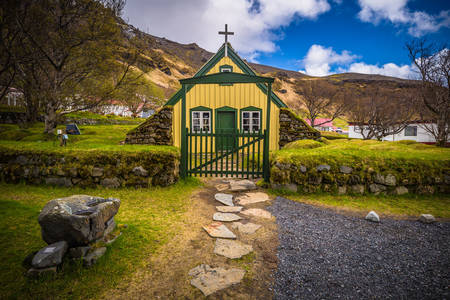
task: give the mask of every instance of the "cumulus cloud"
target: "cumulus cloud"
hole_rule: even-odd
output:
[[[414,68],[409,65],[398,65],[394,63],[387,63],[381,66],[368,64],[361,62],[356,62],[360,57],[345,50],[340,53],[338,53],[331,48],[333,47],[326,47],[319,45],[312,45],[301,63],[305,70],[299,70],[307,75],[316,76],[325,76],[333,74],[337,72],[342,73],[350,72],[368,74],[376,74],[408,79],[412,79],[415,75]]]
[[[223,36],[219,36],[217,32],[223,29],[226,22],[230,30],[236,33],[230,39],[233,47],[240,52],[254,59],[258,52],[274,52],[277,48],[275,42],[280,36],[280,30],[298,18],[314,19],[329,10],[330,6],[327,0],[304,0],[300,1],[284,0],[194,0],[187,1],[183,0],[128,0],[125,9],[125,15],[132,24],[149,33],[183,43],[189,43],[196,42],[202,47],[210,51],[216,51],[223,42]]]
[[[422,11],[410,11],[407,7],[408,0],[358,0],[361,9],[358,16],[361,21],[377,24],[382,20],[388,20],[394,24],[399,25],[404,25],[408,26],[408,33],[413,36],[419,37],[431,32],[435,32],[444,27],[450,27],[450,18],[449,11],[441,11],[439,15],[431,15]]]

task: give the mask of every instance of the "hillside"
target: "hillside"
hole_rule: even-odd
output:
[[[147,80],[155,84],[163,93],[166,99],[170,97],[180,86],[178,82],[179,79],[193,76],[198,69],[215,54],[201,48],[196,43],[188,44],[181,44],[164,38],[158,37],[145,33],[122,21],[123,35],[134,35],[138,37],[143,52],[141,64],[150,69],[146,76]],[[336,74],[324,77],[312,77],[296,71],[280,69],[275,67],[252,63],[248,63],[258,74],[275,77],[274,91],[288,106],[295,107],[302,107],[299,104],[299,95],[295,93],[296,84],[300,80],[326,80],[337,85],[345,84],[359,88],[362,86],[379,85],[387,84],[400,88],[412,85],[414,81],[380,75],[349,73]]]

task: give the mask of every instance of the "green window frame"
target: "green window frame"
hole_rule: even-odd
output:
[[[201,128],[203,133],[211,133],[213,122],[213,116],[212,109],[207,107],[202,106],[198,106],[190,109],[190,127],[192,132],[200,132]]]
[[[220,66],[219,67],[219,71],[222,72],[233,72],[233,66],[229,65],[222,65]]]
[[[257,107],[251,106],[250,106],[240,110],[240,128],[242,132],[257,132],[262,130],[262,109]]]

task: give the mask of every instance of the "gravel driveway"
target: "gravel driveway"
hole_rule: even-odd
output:
[[[341,215],[333,211],[295,202],[278,196],[272,206],[267,209],[276,216],[279,229],[278,269],[275,278],[275,299],[371,299],[375,298],[386,299],[450,299],[450,223],[437,223],[426,225],[416,221],[382,219],[380,223],[372,223],[358,217]]]

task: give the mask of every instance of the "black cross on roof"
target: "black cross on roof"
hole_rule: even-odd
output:
[[[228,27],[226,23],[225,26],[225,31],[219,31],[218,33],[222,35],[225,35],[225,56],[227,56],[227,51],[228,39],[228,35],[234,35],[234,32],[230,32],[228,31]]]

